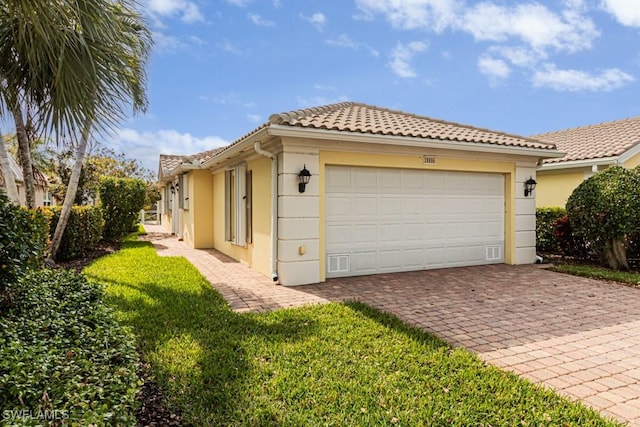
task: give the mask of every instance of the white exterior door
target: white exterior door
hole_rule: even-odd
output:
[[[504,263],[504,220],[505,216],[504,179],[503,174],[430,171],[400,169],[327,166],[325,193],[327,277],[338,277],[496,263]]]

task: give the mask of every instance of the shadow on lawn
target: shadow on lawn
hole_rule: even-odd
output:
[[[111,280],[97,275],[87,274],[90,278],[110,287],[107,299],[121,314],[123,322],[133,327],[139,339],[140,351],[153,368],[153,372],[166,393],[169,405],[181,408],[185,422],[222,425],[237,422],[243,408],[252,405],[251,398],[246,386],[254,364],[264,362],[260,360],[253,360],[246,348],[254,338],[276,342],[293,342],[315,333],[317,325],[302,313],[285,310],[275,319],[268,319],[252,314],[240,314],[233,312],[219,294],[204,282],[199,289],[181,290],[177,287],[162,286],[152,282],[138,283]],[[275,422],[276,414],[263,413],[262,418],[267,424]],[[137,297],[130,297],[137,292]]]

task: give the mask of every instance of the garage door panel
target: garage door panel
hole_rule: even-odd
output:
[[[360,245],[365,244],[369,245],[377,243],[377,225],[374,224],[370,225],[365,224],[363,225],[353,225],[353,239],[352,243],[356,245]]]
[[[451,172],[327,166],[326,191],[326,229],[327,277],[333,277],[504,262],[504,178],[501,174]]]
[[[401,224],[397,223],[392,223],[388,224],[381,224],[378,228],[379,232],[378,237],[379,242],[397,242],[401,233],[402,229]]]

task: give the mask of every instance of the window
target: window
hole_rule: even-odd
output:
[[[183,174],[178,177],[178,201],[180,209],[189,210],[189,195],[188,182],[188,178],[186,174]]]
[[[241,165],[225,172],[225,239],[239,246],[246,247],[247,242],[250,241],[250,225],[248,225],[249,216],[251,202],[247,184],[247,174],[246,165]]]

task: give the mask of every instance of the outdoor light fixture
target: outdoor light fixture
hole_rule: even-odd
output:
[[[170,190],[171,194],[175,194],[175,188],[172,184],[170,187]]]
[[[530,176],[528,180],[524,182],[524,196],[527,197],[532,194],[532,193],[536,186],[537,182]]]
[[[303,167],[303,169],[299,172],[298,176],[299,184],[299,191],[300,193],[304,193],[306,188],[306,185],[309,183],[311,176],[310,170],[306,169],[306,163]]]

